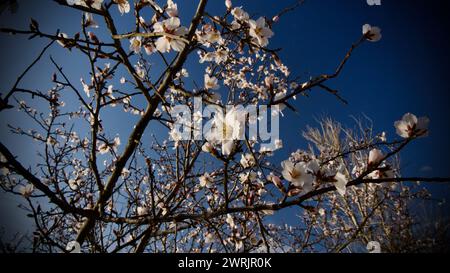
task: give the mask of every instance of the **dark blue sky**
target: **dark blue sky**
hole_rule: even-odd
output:
[[[349,126],[354,126],[351,116],[366,115],[372,119],[376,130],[386,131],[389,139],[396,137],[393,123],[408,111],[420,116],[425,115],[430,118],[430,137],[419,140],[407,147],[402,153],[403,175],[438,176],[450,176],[449,161],[450,150],[449,135],[449,61],[448,21],[449,9],[445,1],[405,0],[382,0],[382,6],[368,6],[365,0],[306,0],[302,6],[283,17],[274,27],[275,36],[271,40],[270,45],[275,48],[283,48],[281,56],[294,75],[300,75],[305,79],[310,75],[332,73],[349,48],[361,36],[361,26],[366,23],[381,26],[383,37],[379,43],[366,43],[356,50],[339,78],[329,83],[330,87],[339,90],[341,95],[349,101],[349,105],[343,105],[334,97],[320,90],[314,90],[308,98],[299,98],[296,104],[300,114],[285,111],[286,117],[281,122],[281,134],[285,147],[274,159],[280,161],[297,148],[306,148],[306,144],[301,137],[301,132],[308,125],[316,125],[315,119],[330,116]],[[55,33],[58,28],[72,35],[78,31],[82,13],[61,7],[51,1],[21,1],[19,13],[12,15],[5,13],[0,17],[0,27],[27,28],[30,16],[36,19],[44,32]],[[9,90],[17,76],[48,41],[36,39],[30,42],[24,37],[11,37],[0,33],[1,48],[0,55],[1,76],[0,91]],[[49,51],[62,65],[74,83],[78,84],[81,76],[87,79],[86,62],[79,55],[55,46]],[[283,1],[255,0],[241,1],[233,0],[234,7],[242,5],[252,16],[271,16],[295,1]],[[24,81],[24,86],[45,90],[50,88],[50,77],[54,70],[49,62],[48,54]],[[34,145],[8,137],[2,132],[1,139],[26,160],[33,161]],[[182,24],[186,25],[196,6],[196,1],[178,0],[179,8],[182,15]],[[125,139],[134,118],[116,124],[114,120],[106,121],[117,131],[111,131],[111,135],[118,133]],[[7,123],[16,120],[26,125],[25,121],[13,110],[1,115],[1,127],[3,132]],[[134,23],[129,14],[119,19],[119,32],[128,32]],[[224,12],[223,0],[211,0],[207,8],[212,14]],[[201,82],[202,69],[190,69],[191,77]],[[2,206],[11,207],[10,200],[0,195]],[[10,211],[2,210],[1,219],[11,218]],[[438,192],[437,188],[430,189],[441,198],[449,192]],[[188,66],[193,67],[198,61],[194,58],[189,61]],[[102,38],[103,26],[95,32]]]

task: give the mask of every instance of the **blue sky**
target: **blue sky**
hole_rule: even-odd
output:
[[[276,154],[275,161],[281,161],[298,148],[307,148],[300,134],[308,125],[316,125],[316,119],[326,116],[332,117],[345,125],[354,126],[351,116],[368,115],[373,121],[375,130],[386,131],[388,138],[396,138],[393,123],[408,111],[420,116],[425,115],[431,119],[429,137],[416,141],[401,153],[404,176],[450,176],[449,161],[450,147],[449,140],[449,88],[447,83],[449,58],[448,30],[444,27],[447,22],[445,1],[409,1],[405,0],[383,1],[381,6],[368,6],[365,0],[306,0],[302,6],[281,18],[280,22],[274,25],[275,34],[270,45],[274,48],[282,48],[281,58],[295,76],[302,76],[304,80],[310,75],[333,72],[349,48],[361,35],[361,26],[366,23],[382,27],[383,39],[377,43],[365,43],[355,51],[339,78],[330,82],[330,87],[339,90],[341,95],[349,101],[349,105],[343,105],[334,97],[320,90],[313,90],[308,98],[302,97],[295,104],[300,114],[285,111],[286,117],[281,120],[281,134],[285,148]],[[44,32],[55,33],[58,28],[72,35],[78,31],[82,13],[61,7],[51,1],[22,1],[18,14],[3,13],[0,18],[0,27],[10,26],[27,29],[30,17],[36,18]],[[17,76],[48,41],[37,38],[29,42],[25,37],[0,34],[1,47],[0,56],[1,77],[0,91],[9,90]],[[14,109],[1,114],[1,138],[23,160],[30,163],[35,160],[34,144],[5,135],[5,125],[12,121],[28,124]],[[79,77],[87,78],[86,61],[77,53],[54,46],[49,52],[62,66],[73,82],[79,85]],[[242,6],[253,17],[265,16],[270,17],[294,1],[249,0],[245,1],[233,0],[234,6]],[[47,55],[24,80],[24,86],[47,91],[51,87],[50,78],[54,70]],[[120,134],[125,139],[135,118],[131,117],[118,123],[112,116],[106,121],[111,129],[110,135]],[[196,7],[196,1],[178,0],[182,23],[186,26]],[[115,14],[118,19],[119,32],[128,32],[135,23],[130,16]],[[202,83],[203,68],[196,68],[196,58],[191,58],[187,64],[190,69],[191,78]],[[207,8],[211,14],[222,13],[224,9],[223,0],[211,0]],[[0,194],[2,207],[13,208],[15,199]],[[448,187],[430,187],[431,191],[439,197],[448,195]],[[8,209],[1,209],[1,219],[13,219],[15,212]],[[101,28],[95,31],[100,38],[104,37]],[[128,42],[124,40],[124,46],[128,47]]]

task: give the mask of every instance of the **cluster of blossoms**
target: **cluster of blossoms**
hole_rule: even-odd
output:
[[[152,1],[153,6],[162,13],[165,12],[169,18],[161,21],[152,21],[150,25],[146,24],[144,19],[140,16],[140,24],[150,31],[153,29],[152,33],[159,37],[154,41],[149,39],[143,40],[142,36],[137,36],[130,39],[130,50],[138,54],[143,46],[146,53],[149,55],[153,53],[157,50],[162,53],[170,52],[172,50],[180,52],[184,48],[187,41],[182,38],[188,33],[187,27],[181,26],[180,20],[178,17],[178,5],[171,0],[168,0],[164,10]]]
[[[290,186],[288,191],[286,191],[279,177],[272,174],[269,178],[281,191],[287,192],[288,196],[296,195],[302,191],[307,192],[311,191],[321,183],[332,182],[340,194],[344,195],[346,191],[346,186],[349,181],[353,179],[362,178],[378,179],[383,178],[395,178],[395,172],[391,165],[385,162],[387,158],[380,149],[374,148],[369,151],[367,156],[355,163],[351,174],[346,171],[346,167],[331,160],[326,160],[326,164],[321,163],[314,154],[302,151],[298,151],[292,154],[291,159],[281,162],[283,178],[290,182]],[[402,119],[394,123],[397,134],[403,138],[411,138],[424,136],[428,134],[428,127],[429,119],[426,117],[417,118],[414,114],[406,113]]]

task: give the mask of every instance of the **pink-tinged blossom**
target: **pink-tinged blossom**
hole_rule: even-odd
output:
[[[130,39],[130,51],[132,51],[136,54],[140,53],[142,45],[142,37],[138,36]]]
[[[384,158],[384,156],[380,149],[373,149],[369,152],[368,163],[370,165],[376,165],[380,163]]]
[[[406,113],[401,120],[395,122],[394,124],[396,131],[398,135],[404,138],[408,138],[414,136],[428,136],[428,128],[429,120],[427,117],[423,117],[417,118],[414,114]]]
[[[205,74],[204,77],[204,83],[205,89],[209,89],[216,90],[220,88],[220,86],[218,84],[218,79],[215,77],[211,77],[207,74]]]
[[[167,5],[166,12],[169,17],[178,17],[178,9],[177,4],[175,4],[172,0],[168,0],[167,3]]]
[[[265,19],[261,16],[259,19],[255,21],[253,20],[249,20],[250,31],[249,32],[250,36],[254,38],[254,40],[259,46],[263,47],[267,46],[269,42],[268,39],[272,37],[274,34],[271,29],[267,26]]]
[[[363,35],[365,35],[367,40],[372,42],[376,42],[380,40],[381,40],[382,36],[380,27],[372,26],[369,24],[365,24],[364,26],[363,24],[362,31]]]
[[[130,11],[130,2],[129,4],[128,0],[114,0],[114,1],[118,6],[119,12],[123,15],[125,13],[129,13]]]
[[[180,51],[184,48],[185,44],[182,40],[174,38],[168,36],[174,35],[180,37],[186,35],[188,31],[186,27],[180,25],[180,19],[176,17],[172,17],[161,22],[154,23],[154,32],[169,34],[170,35],[163,35],[156,40],[155,45],[158,51],[162,53],[168,52],[172,49],[176,51]]]
[[[312,184],[314,179],[313,175],[309,173],[308,169],[305,163],[301,162],[295,164],[288,160],[281,162],[282,169],[283,167],[282,173],[283,177],[297,187],[303,187],[307,191],[312,189]]]

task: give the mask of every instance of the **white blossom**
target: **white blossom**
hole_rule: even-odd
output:
[[[177,4],[175,4],[172,0],[168,0],[167,2],[167,6],[166,11],[167,15],[169,15],[169,17],[178,17],[178,9]]]
[[[102,143],[102,145],[101,143],[99,147],[98,145],[98,149],[100,153],[101,154],[103,154],[101,155],[108,153],[110,149],[109,145],[105,143]]]
[[[205,134],[205,136],[209,142],[216,144],[221,144],[222,148],[222,155],[230,155],[233,150],[235,145],[233,140],[237,140],[243,134],[244,127],[240,120],[240,111],[234,108],[231,109],[229,109],[225,115],[221,114],[215,114],[213,121],[214,127]]]
[[[283,167],[282,173],[283,177],[290,182],[295,186],[299,187],[303,187],[307,191],[312,189],[312,184],[314,179],[313,175],[309,173],[305,163],[301,162],[295,164],[288,160],[286,160],[281,163],[282,169]]]
[[[235,7],[231,12],[235,19],[243,21],[247,21],[249,18],[249,14],[242,9],[242,7]]]
[[[86,83],[83,79],[82,77],[80,80],[83,87],[83,90],[86,94],[88,98],[90,97],[90,93],[91,89],[89,85],[87,84]]]
[[[369,152],[368,163],[370,165],[376,165],[380,163],[383,160],[384,156],[382,152],[378,149],[373,149]]]
[[[216,43],[220,43],[222,42],[222,38],[219,31],[209,24],[205,24],[202,28],[202,30],[197,30],[196,33],[198,42],[202,43],[203,44],[208,47],[212,44]]]
[[[211,153],[212,152],[214,148],[213,149],[213,144],[212,146],[209,142],[205,142],[203,146],[202,147],[202,151],[207,153]]]
[[[242,154],[241,157],[240,164],[244,167],[242,168],[246,168],[253,167],[256,163],[256,161],[252,154],[248,153],[246,155]]]
[[[259,46],[264,47],[268,45],[268,39],[272,37],[273,33],[271,29],[267,26],[265,19],[261,16],[257,21],[251,20],[249,20],[250,29],[249,33],[254,39]]]
[[[154,23],[154,32],[166,33],[172,35],[178,36],[180,37],[186,35],[188,31],[186,27],[182,26],[180,28],[180,19],[176,17],[171,17],[161,22]],[[164,36],[158,38],[155,43],[157,50],[163,53],[168,52],[172,49],[176,51],[181,51],[185,45],[183,41],[174,38],[167,35],[162,35]]]
[[[34,188],[33,184],[30,183],[25,186],[20,186],[19,189],[20,194],[26,198],[29,198],[32,194],[34,192]]]
[[[211,188],[213,187],[213,177],[208,173],[204,173],[199,179],[201,188],[202,187]]]
[[[65,250],[71,253],[81,253],[81,248],[80,244],[76,241],[70,241],[67,245]]]
[[[381,246],[379,242],[377,241],[371,241],[367,244],[366,248],[369,252],[370,253],[381,253]]]
[[[137,215],[141,216],[146,215],[150,212],[149,211],[147,207],[143,206],[138,206],[137,209]]]
[[[251,171],[247,172],[244,172],[239,175],[239,180],[243,183],[250,181],[252,182],[256,180],[257,176],[257,174],[255,172]]]
[[[128,1],[129,0],[114,0],[115,3],[118,4],[118,8],[121,14],[123,15],[125,13],[129,13],[130,11],[130,5]]]
[[[365,35],[367,40],[373,42],[377,42],[377,41],[381,40],[382,37],[380,28],[375,26],[371,26],[370,24],[364,24],[362,28],[363,35]]]
[[[396,131],[398,135],[404,138],[408,138],[414,136],[427,136],[428,132],[428,128],[429,120],[427,117],[423,117],[417,118],[414,114],[408,113],[406,113],[402,118],[402,120],[396,121],[394,124]]]
[[[87,27],[97,28],[99,27],[97,23],[93,18],[93,17],[92,13],[86,12],[84,14],[84,23],[86,26]]]
[[[227,214],[226,221],[226,222],[231,228],[235,228],[236,227],[233,217],[232,218],[231,214]]]
[[[64,40],[68,39],[68,35],[66,33],[62,33],[62,32],[58,34],[59,40],[58,38],[57,43],[61,45],[62,47],[66,48],[67,46],[66,41]]]
[[[137,36],[130,39],[130,51],[132,51],[137,54],[141,51],[142,43],[142,38],[141,36]]]
[[[216,90],[220,88],[220,86],[218,84],[218,80],[217,78],[213,76],[211,77],[207,74],[205,74],[204,77],[204,83],[205,89],[209,89]]]
[[[227,9],[231,9],[232,8],[232,4],[231,0],[225,0],[225,5]]]
[[[336,181],[335,184],[335,186],[337,190],[340,195],[344,196],[346,192],[346,186],[348,182],[348,181],[345,175],[340,172],[338,172],[334,177]]]

